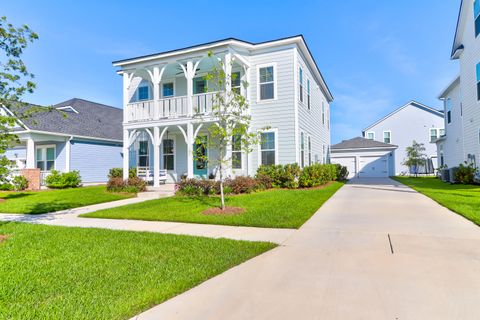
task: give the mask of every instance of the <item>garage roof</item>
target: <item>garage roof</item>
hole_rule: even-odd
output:
[[[361,137],[357,137],[349,140],[344,140],[340,143],[331,146],[332,151],[334,150],[357,149],[394,149],[398,148],[398,146],[377,141]]]

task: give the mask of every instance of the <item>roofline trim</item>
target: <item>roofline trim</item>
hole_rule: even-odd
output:
[[[362,130],[363,133],[372,128],[378,124],[392,116],[405,108],[410,105],[415,105],[420,106],[430,111],[443,118],[444,116],[443,112],[440,111],[432,108],[416,101],[415,100],[411,100],[406,104],[396,109],[384,117],[380,119],[371,125]]]
[[[35,130],[27,129],[29,130],[19,131],[15,132],[15,134],[19,134],[34,133],[50,135],[56,136],[67,137],[72,137],[84,139],[96,140],[114,142],[119,142],[123,144],[123,140],[112,139],[96,137],[71,134],[52,132],[39,130]]]
[[[456,24],[454,40],[452,47],[452,51],[451,56],[452,59],[455,59],[455,55],[458,49],[464,45],[460,45],[457,47],[455,46],[458,34],[458,32],[460,24],[461,17],[464,1],[465,0],[461,0],[460,5],[459,12],[457,20],[457,24]]]
[[[335,151],[342,151],[361,150],[379,150],[377,149],[386,150],[394,150],[398,148],[398,146],[393,145],[391,146],[387,146],[369,147],[349,148],[333,148],[332,146],[331,150],[332,152]]]
[[[447,92],[451,90],[455,86],[457,82],[460,83],[460,75],[458,75],[455,79],[448,84],[441,92],[437,98],[440,100],[443,100],[445,97]]]

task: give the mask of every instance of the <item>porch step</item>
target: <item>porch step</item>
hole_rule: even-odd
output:
[[[175,191],[175,184],[161,184],[160,186],[156,187],[151,186],[147,186],[147,191],[150,192],[150,191],[155,192],[169,192],[174,193]]]
[[[166,185],[161,185],[157,187],[148,186],[146,192],[142,192],[137,195],[138,198],[157,199],[159,198],[173,196],[175,193],[175,185],[173,184],[164,184]]]

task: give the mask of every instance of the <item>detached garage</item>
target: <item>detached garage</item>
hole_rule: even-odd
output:
[[[345,140],[331,147],[331,163],[340,164],[347,167],[349,174],[349,178],[355,178],[357,177],[364,178],[388,177],[395,174],[395,155],[395,151],[398,147],[394,145],[388,144],[374,140],[359,137],[348,140]]]

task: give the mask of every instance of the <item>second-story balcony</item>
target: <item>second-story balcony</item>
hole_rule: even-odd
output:
[[[154,121],[164,119],[168,119],[187,118],[195,116],[207,116],[211,115],[214,98],[217,92],[209,92],[207,93],[196,94],[191,97],[192,101],[192,112],[189,112],[188,96],[177,96],[165,98],[157,100],[148,100],[130,103],[127,106],[125,122]]]

